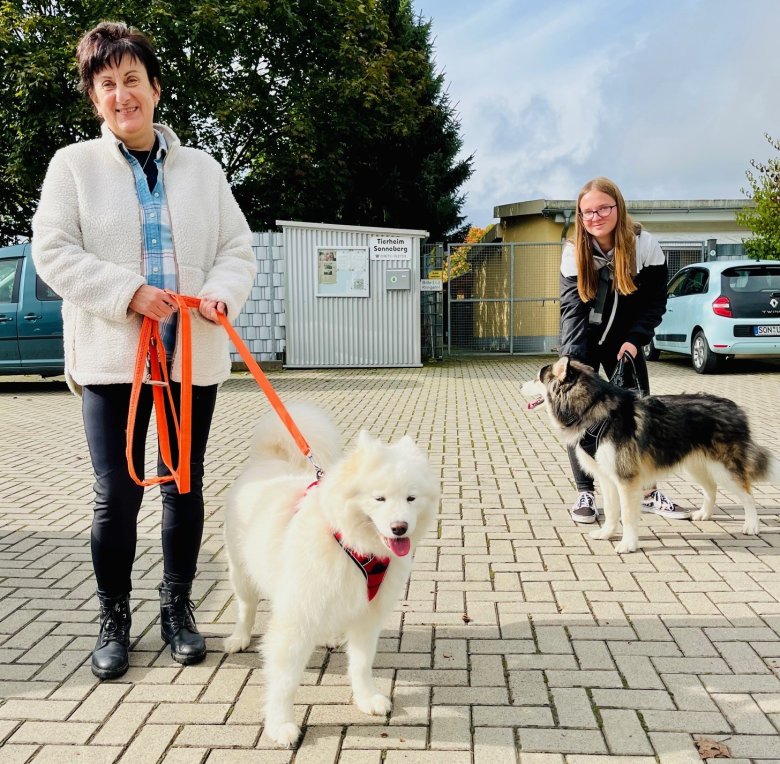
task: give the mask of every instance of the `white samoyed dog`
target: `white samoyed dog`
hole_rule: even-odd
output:
[[[288,408],[325,474],[316,484],[313,469],[275,413],[270,412],[257,423],[249,461],[227,496],[224,530],[230,577],[237,603],[237,621],[232,635],[225,640],[225,652],[232,653],[248,648],[260,596],[269,599],[271,614],[262,645],[266,691],[265,728],[270,738],[282,746],[292,746],[302,733],[294,719],[293,699],[314,646],[345,642],[354,701],[364,713],[380,715],[390,712],[390,699],[378,691],[371,673],[381,627],[402,594],[410,573],[415,547],[434,522],[440,497],[439,481],[422,450],[407,436],[388,446],[361,430],[351,451],[342,456],[341,435],[325,413],[310,404],[293,404]]]

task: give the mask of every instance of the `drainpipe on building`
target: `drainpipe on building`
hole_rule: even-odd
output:
[[[564,225],[562,230],[561,239],[562,241],[566,241],[568,230],[571,224],[571,220],[574,213],[574,210],[566,210],[563,212],[564,220]]]

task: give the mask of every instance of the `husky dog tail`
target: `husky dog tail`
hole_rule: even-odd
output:
[[[343,447],[341,434],[330,419],[322,410],[311,404],[299,402],[287,406],[289,414],[309,444],[312,456],[318,466],[325,470],[332,466],[341,456]],[[309,463],[300,450],[283,422],[275,411],[271,410],[262,416],[255,427],[251,447],[252,456],[258,460],[278,459],[288,463],[305,467]]]
[[[770,453],[769,458],[769,463],[765,480],[774,485],[780,485],[780,459]]]
[[[747,450],[746,456],[748,471],[752,482],[756,483],[760,483],[764,482],[777,485],[780,484],[780,460],[766,449],[752,442]]]

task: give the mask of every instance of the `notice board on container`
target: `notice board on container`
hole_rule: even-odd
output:
[[[317,272],[316,297],[369,297],[369,248],[352,246],[316,246],[315,255]]]

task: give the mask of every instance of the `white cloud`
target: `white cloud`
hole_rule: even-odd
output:
[[[779,70],[774,35],[780,21],[780,4],[770,0],[735,3],[724,0],[636,2],[552,2],[539,6],[498,0],[478,5],[466,0],[416,0],[415,8],[433,20],[437,64],[443,71],[461,120],[465,155],[475,152],[475,174],[464,188],[468,195],[464,211],[475,225],[490,222],[494,205],[540,197],[571,198],[588,178],[604,174],[616,180],[628,198],[739,198],[749,160],[772,155],[762,133],[779,133],[780,99],[776,94]]]

